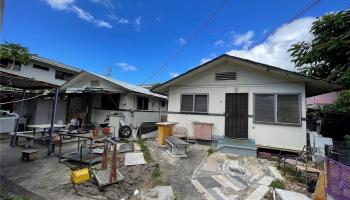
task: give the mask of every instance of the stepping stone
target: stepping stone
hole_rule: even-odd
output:
[[[228,187],[232,188],[236,191],[242,190],[240,188],[240,187],[231,182],[227,179],[221,175],[215,175],[211,177],[214,179],[224,187]]]
[[[258,182],[259,184],[267,186],[271,186],[270,185],[274,178],[269,176],[263,176]]]
[[[196,180],[191,180],[191,181],[193,185],[196,189],[197,191],[203,195],[206,200],[215,200],[215,198],[207,191],[209,190],[207,190]]]
[[[208,189],[208,192],[217,200],[229,200],[231,199],[224,194],[223,193],[220,189],[216,187],[217,188],[212,188]]]
[[[285,190],[279,189],[275,189],[277,196],[281,198],[281,200],[309,200],[311,199],[304,194],[299,193]]]
[[[270,189],[268,189],[270,188],[264,185],[260,185],[244,200],[261,200],[266,194]]]
[[[230,175],[225,175],[224,177],[228,180],[233,184],[237,186],[238,188],[239,186],[239,190],[243,190],[247,188],[247,186],[244,181],[243,179],[238,179],[238,180],[233,177]]]
[[[202,186],[203,184],[203,187],[207,188],[222,187],[222,185],[220,183],[210,176],[205,176],[207,177],[198,177],[197,180]]]
[[[277,169],[276,167],[270,166],[269,166],[271,173],[272,171],[273,176],[279,180],[284,181],[284,178],[283,177]]]

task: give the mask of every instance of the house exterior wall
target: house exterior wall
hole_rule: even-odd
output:
[[[34,63],[30,63],[27,65],[21,65],[21,67],[20,71],[12,70],[11,71],[11,67],[6,68],[2,67],[0,67],[0,71],[1,71],[29,78],[32,78],[36,80],[48,83],[59,86],[64,84],[67,80],[56,79],[55,76],[56,70],[57,70],[69,73],[74,75],[78,73],[79,72],[68,71],[70,70],[64,69],[58,69],[50,65],[46,64],[39,64],[42,66],[47,67],[50,69],[48,71],[32,67],[35,62]]]
[[[301,150],[306,143],[306,124],[305,119],[301,121],[301,126],[293,126],[270,124],[254,123],[253,118],[254,112],[253,97],[255,93],[283,93],[300,94],[301,100],[301,114],[302,119],[306,118],[305,105],[305,85],[301,82],[293,82],[287,78],[274,75],[266,71],[254,70],[243,65],[221,64],[221,65],[213,67],[205,71],[183,81],[179,84],[175,84],[169,88],[168,105],[168,121],[174,122],[178,122],[177,126],[181,126],[186,127],[189,136],[193,136],[193,122],[196,121],[214,123],[213,130],[213,137],[224,137],[225,133],[225,93],[248,93],[248,138],[254,139],[257,145],[268,147],[295,150]],[[181,94],[203,93],[208,95],[208,115],[190,114],[184,114],[180,112],[181,100]],[[237,81],[215,81],[215,72],[237,71]]]
[[[122,113],[124,116],[124,122],[128,125],[132,125],[132,127],[136,127],[140,126],[142,122],[156,122],[160,121],[160,115],[159,108],[164,112],[162,109],[166,109],[166,107],[158,107],[161,99],[155,97],[147,96],[149,99],[148,110],[137,110],[137,96],[144,96],[146,95],[141,95],[130,93],[124,93],[120,95],[119,106],[119,110],[107,110],[94,108],[92,111],[92,122],[103,122],[106,118],[106,116],[116,113]],[[94,102],[99,100],[97,99],[102,97],[99,95],[94,95]]]

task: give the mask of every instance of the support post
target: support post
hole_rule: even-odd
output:
[[[20,104],[20,107],[17,120],[16,119],[16,124],[14,134],[12,136],[11,140],[11,144],[10,144],[13,149],[15,144],[15,143],[18,129],[19,125],[20,118],[22,113],[24,101],[25,95],[25,91],[23,88],[22,93],[22,100]]]
[[[55,94],[53,102],[52,114],[51,119],[51,123],[49,135],[48,146],[48,156],[51,156],[53,154],[52,149],[52,143],[53,137],[52,137],[54,129],[54,124],[56,113],[58,97],[58,94],[59,88],[56,88],[55,90]]]

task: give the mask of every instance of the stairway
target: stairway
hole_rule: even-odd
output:
[[[235,139],[225,138],[221,138],[217,140],[216,149],[221,152],[223,153],[239,155],[244,156],[257,157],[257,147],[254,141],[246,139]]]

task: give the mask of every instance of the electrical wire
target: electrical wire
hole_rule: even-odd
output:
[[[174,54],[167,59],[162,65],[144,81],[139,85],[142,85],[146,83],[146,82],[150,80],[155,76],[163,69],[180,54],[196,37],[205,29],[212,19],[216,17],[219,13],[226,5],[229,1],[230,0],[224,0],[215,10],[204,22],[189,38],[181,47],[176,50]]]
[[[163,64],[152,74],[143,82],[139,85],[142,85],[153,78],[156,75],[163,69],[183,51],[188,45],[206,26],[218,13],[225,6],[228,1],[223,1],[220,5],[214,12],[205,22],[190,38],[185,44],[181,47]],[[261,39],[257,44],[259,44],[268,39],[278,30],[281,30],[305,13],[321,1],[319,0],[315,0],[308,5],[302,8],[300,11],[281,26],[277,26],[272,29],[272,30],[267,32],[266,36]],[[247,53],[249,49],[243,49],[242,52],[241,57],[246,53]]]
[[[17,103],[23,101],[25,101],[37,98],[41,96],[45,96],[51,92],[55,90],[56,89],[53,89],[51,90],[46,93],[45,93],[31,97],[23,99],[13,101],[0,103],[0,105],[8,104],[13,103]]]

